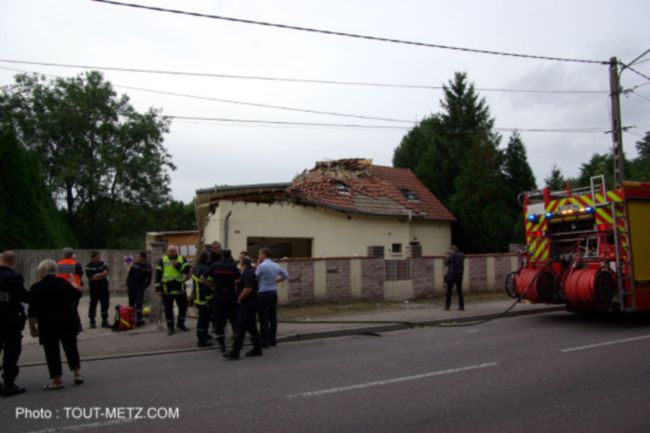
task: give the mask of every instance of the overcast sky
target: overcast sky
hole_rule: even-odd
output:
[[[607,66],[511,58],[369,41],[250,25],[108,5],[87,0],[5,0],[0,3],[0,58],[9,59],[104,66],[331,80],[417,84],[437,86],[447,82],[455,71],[465,71],[477,88],[608,90]],[[110,72],[103,72],[120,93],[126,93],[139,111],[158,106],[167,115],[287,121],[404,126],[403,129],[365,129],[174,122],[164,142],[179,169],[172,173],[172,191],[175,198],[190,201],[196,190],[219,184],[244,184],[288,181],[318,160],[357,157],[371,158],[378,165],[391,165],[394,148],[412,125],[286,111],[143,92],[118,87],[129,86],[248,102],[416,121],[440,109],[441,90],[366,87]],[[650,3],[646,0],[482,1],[348,0],[306,1],[200,0],[168,1],[124,0],[136,3],[256,20],[448,45],[551,56],[606,60],[615,55],[627,63],[650,47]],[[552,95],[482,92],[500,128],[610,128],[608,94]],[[570,177],[578,174],[579,166],[595,152],[609,152],[611,136],[601,133],[557,133],[521,132],[539,185],[555,163]],[[631,132],[641,134],[650,129],[650,100],[650,84],[622,100],[623,125],[638,126]],[[0,66],[72,77],[82,70],[0,63]],[[625,89],[647,81],[627,70],[621,77]],[[640,136],[625,132],[624,145],[628,155],[635,156],[634,145]],[[12,83],[15,72],[0,70],[0,86]],[[638,70],[650,76],[650,62],[638,64]],[[503,147],[510,133],[504,132]]]

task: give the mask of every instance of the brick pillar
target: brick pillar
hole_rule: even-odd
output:
[[[367,254],[368,258],[384,258],[385,254],[384,253],[384,246],[368,246],[367,249]]]
[[[153,242],[148,246],[149,248],[148,252],[151,261],[152,271],[152,283],[148,291],[148,295],[144,295],[149,298],[149,303],[151,310],[149,317],[149,321],[152,323],[157,322],[159,329],[163,329],[163,320],[162,303],[160,297],[156,294],[154,286],[156,267],[164,254],[167,244],[166,242]]]

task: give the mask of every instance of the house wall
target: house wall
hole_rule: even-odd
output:
[[[395,279],[391,272],[394,259],[355,257],[326,259],[319,258],[294,260],[288,259],[276,261],[289,273],[289,279],[278,285],[278,297],[280,305],[318,301],[375,300],[400,301],[412,299],[444,296],[444,257],[428,257],[404,259],[399,262],[409,269],[404,277]],[[467,294],[496,293],[503,293],[506,275],[518,269],[518,261],[515,254],[484,254],[480,255],[466,255],[463,292]]]
[[[446,253],[451,243],[451,228],[449,223],[429,221],[401,221],[396,218],[373,217],[358,215],[349,215],[339,212],[320,208],[306,207],[293,204],[259,204],[242,202],[221,201],[214,214],[209,217],[203,236],[206,244],[218,239],[225,247],[225,217],[231,212],[228,224],[227,247],[234,251],[246,250],[247,237],[292,237],[313,239],[312,248],[312,257],[332,257],[365,256],[369,245],[383,245],[387,256],[393,256],[391,249],[393,243],[402,243],[402,252],[395,256],[406,257],[408,242],[417,238],[422,245],[422,255],[440,255]]]

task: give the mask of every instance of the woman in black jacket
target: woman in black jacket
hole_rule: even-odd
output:
[[[63,346],[70,370],[74,372],[74,383],[78,385],[83,383],[83,379],[80,373],[80,359],[77,344],[77,337],[79,330],[79,318],[77,309],[78,301],[81,296],[81,291],[62,278],[56,277],[57,265],[53,260],[44,260],[38,266],[38,270],[41,280],[33,285],[30,290],[29,319],[31,335],[38,338],[44,349],[51,381],[43,388],[46,390],[59,389],[64,387],[61,379],[62,375],[62,366],[59,343]]]

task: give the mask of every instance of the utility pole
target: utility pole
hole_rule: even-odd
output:
[[[623,146],[620,104],[620,96],[621,92],[619,80],[618,67],[618,61],[616,57],[612,57],[610,60],[609,74],[610,78],[610,96],[611,106],[612,126],[613,158],[614,188],[620,188],[624,178],[624,165]]]

